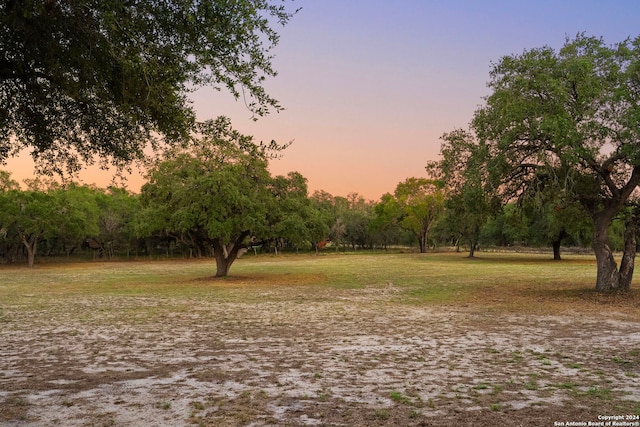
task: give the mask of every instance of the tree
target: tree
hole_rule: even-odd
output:
[[[97,233],[89,233],[85,236],[93,236],[104,256],[110,259],[115,257],[117,251],[129,253],[131,239],[134,234],[132,222],[135,216],[135,212],[139,210],[139,198],[126,190],[120,188],[110,187],[105,190],[97,191],[95,195],[96,201],[96,206],[99,210],[98,221],[98,228]]]
[[[62,252],[68,256],[78,247],[82,245],[87,236],[92,236],[98,233],[100,212],[96,197],[99,192],[94,188],[71,183],[65,187],[54,186],[47,191],[52,198],[51,203],[56,207],[55,214],[47,219],[47,224],[49,231],[47,235],[47,243],[51,242],[49,250],[53,249],[53,243],[59,243],[62,247]]]
[[[630,288],[635,257],[635,237],[638,219],[630,205],[637,205],[637,188],[640,180],[640,37],[608,46],[600,39],[579,34],[574,40],[567,39],[563,47],[557,51],[549,47],[528,50],[519,55],[505,56],[492,68],[489,86],[493,93],[486,98],[486,104],[477,111],[473,120],[473,126],[479,137],[487,143],[496,160],[493,166],[505,172],[504,194],[513,196],[531,184],[540,170],[555,178],[557,183],[588,210],[594,225],[593,246],[597,262],[596,291],[626,290]],[[619,269],[608,241],[607,231],[615,217],[625,213],[627,226],[625,250]]]
[[[566,194],[566,189],[559,187],[555,179],[544,174],[538,174],[533,182],[521,196],[518,202],[518,208],[527,219],[528,231],[527,239],[531,244],[540,245],[552,244],[554,260],[561,260],[560,248],[563,240],[572,239],[574,243],[583,243],[585,234],[592,234],[592,225],[587,212],[573,197]]]
[[[358,246],[361,248],[371,247],[373,243],[371,235],[371,226],[373,215],[373,203],[366,201],[362,196],[357,193],[349,193],[346,198],[347,204],[340,203],[343,207],[338,213],[338,217],[341,223],[344,227],[344,233],[343,238],[355,251]]]
[[[336,251],[339,242],[343,234],[340,230],[344,227],[335,227],[337,219],[337,210],[335,204],[335,199],[333,195],[323,190],[315,190],[309,199],[314,212],[313,219],[313,235],[312,246],[318,251],[319,249],[318,244],[322,244],[327,242],[329,237],[336,246]],[[338,240],[334,240],[337,235]]]
[[[19,183],[11,178],[11,173],[4,171],[0,171],[0,257],[9,262],[16,262],[19,250],[22,246],[17,236],[17,232],[13,226],[13,222],[15,217],[14,206],[12,202],[12,197],[19,189]]]
[[[95,189],[70,183],[65,187],[55,183],[47,183],[37,180],[29,181],[29,188],[23,191],[16,187],[6,191],[0,191],[0,227],[5,244],[11,239],[23,247],[29,267],[33,267],[40,248],[44,247],[44,254],[49,255],[58,250],[69,256],[82,242],[86,236],[98,233],[98,207]],[[16,253],[8,255],[5,246],[5,257],[9,255],[8,261],[12,262],[24,258]]]
[[[77,171],[83,163],[93,163],[95,155],[104,162],[121,166],[143,157],[146,143],[158,146],[157,134],[170,144],[185,139],[193,125],[195,114],[187,98],[188,93],[202,86],[227,89],[238,99],[241,95],[255,115],[262,115],[280,106],[263,88],[264,78],[276,75],[271,63],[271,50],[279,41],[273,24],[286,24],[294,12],[287,11],[283,2],[264,0],[188,0],[184,1],[126,0],[57,0],[1,0],[0,5],[0,122],[0,162],[27,146],[42,171],[50,172]]]
[[[0,171],[0,192],[19,189],[19,183],[11,178],[11,176],[10,172],[2,171]]]
[[[55,200],[49,193],[31,190],[25,191],[11,190],[2,194],[0,198],[0,221],[2,228],[17,236],[27,253],[27,262],[29,267],[33,267],[37,252],[38,244],[45,235],[51,231],[49,219],[54,218],[59,214],[56,210]]]
[[[269,207],[268,218],[271,236],[262,236],[266,238],[271,238],[276,240],[275,250],[277,251],[279,241],[287,243],[297,250],[304,244],[312,240],[314,213],[308,196],[307,179],[298,172],[291,172],[284,176],[276,176],[272,181],[270,188],[273,198],[273,204]]]
[[[255,145],[251,137],[242,135],[231,128],[228,118],[221,118],[207,123],[200,130],[202,135],[186,148],[176,148],[150,169],[147,182],[141,189],[141,202],[145,211],[139,218],[152,220],[145,229],[138,225],[138,230],[148,233],[154,229],[161,230],[174,236],[182,242],[195,245],[198,250],[204,251],[210,246],[216,259],[216,277],[227,276],[232,263],[236,260],[241,249],[246,248],[249,237],[253,234],[266,233],[268,209],[272,205],[271,178],[267,169],[267,149]]]
[[[406,236],[402,234],[406,232],[399,225],[400,216],[399,213],[399,207],[394,198],[390,193],[386,193],[381,198],[379,202],[375,204],[373,211],[374,215],[371,221],[370,226],[371,231],[376,242],[386,249],[391,244],[395,244],[404,243]]]
[[[481,228],[491,215],[495,214],[500,208],[500,202],[497,189],[499,183],[489,167],[490,154],[487,145],[477,139],[473,133],[459,129],[445,134],[441,137],[443,141],[440,152],[441,160],[427,163],[427,171],[445,187],[447,196],[445,203],[448,228],[456,231],[469,245],[469,257],[473,259],[479,241]]]
[[[419,243],[419,249],[422,254],[427,250],[429,234],[436,220],[444,210],[444,196],[438,181],[412,177],[398,184],[392,197],[385,195],[382,200],[389,204],[386,209],[396,213],[399,226],[412,233]]]

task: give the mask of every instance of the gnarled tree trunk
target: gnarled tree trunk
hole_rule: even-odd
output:
[[[216,260],[216,277],[226,277],[228,274],[231,266],[238,256],[239,251],[244,247],[242,243],[250,233],[249,231],[244,231],[233,241],[229,245],[225,245],[220,238],[213,239],[214,256]]]
[[[638,222],[640,219],[635,214],[625,222],[624,245],[624,251],[619,272],[619,289],[625,291],[630,289],[633,276],[637,244],[636,239],[638,228]]]
[[[553,253],[554,255],[554,260],[559,261],[561,260],[561,252],[560,254],[561,244],[562,240],[566,237],[568,237],[568,235],[564,229],[561,229],[561,230],[556,237],[552,242]]]
[[[33,267],[35,262],[35,258],[37,250],[38,239],[38,235],[34,234],[28,235],[21,233],[21,239],[24,246],[27,252],[27,257],[28,267]]]
[[[625,240],[623,256],[619,270],[612,251],[608,243],[607,231],[612,221],[614,213],[609,210],[605,210],[594,216],[594,240],[593,247],[595,252],[597,264],[597,269],[596,290],[601,292],[624,291],[630,289],[631,281],[633,276],[636,247],[636,235],[638,224],[638,220],[637,216],[633,216],[626,221],[625,226]]]

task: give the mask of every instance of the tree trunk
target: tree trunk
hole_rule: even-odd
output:
[[[226,277],[232,264],[235,259],[226,258],[222,255],[218,255],[220,251],[216,251],[216,272],[215,277]]]
[[[419,245],[419,249],[420,253],[426,253],[427,243],[427,234],[425,233],[421,233],[416,237],[418,237]]]
[[[24,234],[20,236],[27,251],[28,267],[33,267],[35,262],[35,258],[37,250],[37,246],[38,238],[35,236],[30,236],[27,240],[27,238]]]
[[[613,213],[605,211],[594,216],[594,241],[593,246],[597,263],[597,269],[596,290],[602,292],[613,291],[619,289],[620,279],[620,274],[618,268],[608,241],[607,231],[613,217]]]
[[[560,255],[561,244],[562,240],[566,237],[568,237],[568,235],[564,229],[561,229],[557,236],[556,235],[556,239],[552,241],[552,244],[554,256],[553,260],[560,261],[561,259],[561,253]]]
[[[470,242],[470,248],[468,257],[470,258],[474,258],[475,257],[476,243],[477,242]]]
[[[475,252],[477,248],[479,239],[480,232],[480,228],[478,227],[473,227],[475,228],[469,237],[469,244],[470,248],[468,257],[470,258],[474,258],[475,256]]]
[[[553,259],[557,261],[561,261],[561,255],[560,251],[561,245],[561,239],[557,239],[552,242],[553,252]]]
[[[237,259],[239,250],[243,248],[242,242],[249,235],[250,231],[245,231],[238,236],[235,241],[231,242],[228,247],[222,243],[222,242],[219,238],[213,240],[214,255],[216,260],[216,277],[226,277],[228,274],[231,266],[236,259]]]
[[[630,289],[634,271],[634,267],[636,252],[636,237],[638,229],[638,221],[640,218],[633,216],[627,220],[625,224],[625,231],[624,235],[625,239],[624,244],[624,251],[619,272],[620,276],[619,281],[619,290],[626,291]]]

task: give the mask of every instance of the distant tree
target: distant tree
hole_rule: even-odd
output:
[[[269,209],[267,217],[269,223],[271,236],[263,236],[267,238],[275,238],[276,242],[275,248],[278,248],[278,241],[286,242],[292,246],[296,251],[306,243],[310,242],[313,237],[313,223],[315,213],[308,197],[307,180],[298,172],[291,172],[284,176],[276,176],[272,181],[270,187],[273,197],[273,201]]]
[[[347,203],[346,208],[339,213],[339,217],[344,227],[344,239],[354,250],[358,247],[363,248],[372,246],[373,242],[370,230],[373,217],[373,204],[357,193],[350,193],[347,197]]]
[[[129,253],[131,248],[130,245],[134,235],[133,222],[136,213],[139,209],[139,197],[122,188],[110,187],[105,190],[97,192],[96,196],[97,202],[96,204],[99,212],[98,219],[98,232],[95,234],[87,234],[87,236],[94,236],[106,257],[111,258],[115,257],[116,253],[120,251],[124,253],[125,249]]]
[[[394,199],[393,195],[386,193],[381,197],[380,201],[375,204],[373,211],[373,218],[371,222],[371,231],[376,242],[380,245],[385,248],[389,245],[404,243],[404,236],[402,232],[402,228],[399,226],[400,216],[398,203]]]
[[[220,118],[201,128],[201,135],[190,147],[174,150],[167,154],[165,159],[152,166],[149,172],[148,181],[141,189],[141,201],[144,212],[138,218],[138,234],[143,230],[139,220],[149,221],[145,232],[160,229],[175,236],[184,242],[191,242],[201,248],[211,247],[216,260],[216,277],[227,276],[232,263],[236,260],[241,249],[246,248],[249,237],[253,234],[267,233],[267,217],[273,202],[273,196],[270,190],[271,178],[267,169],[267,149],[255,145],[251,137],[242,135],[232,129],[228,119]]]
[[[16,188],[0,193],[0,227],[5,241],[9,237],[17,240],[22,246],[25,252],[28,265],[33,266],[40,247],[44,247],[44,255],[54,254],[59,250],[66,255],[70,255],[82,242],[86,236],[96,234],[98,230],[98,207],[95,196],[95,189],[71,183],[64,187],[56,183],[34,180],[29,182],[29,189],[21,190]],[[21,257],[14,254],[9,261],[16,260]]]
[[[24,191],[16,190],[11,190],[0,195],[0,221],[2,228],[12,235],[15,235],[27,253],[27,262],[29,267],[33,267],[35,262],[39,242],[50,232],[51,219],[55,219],[59,213],[56,208],[55,200],[49,193],[31,190]]]
[[[444,185],[446,196],[446,224],[448,228],[458,234],[469,244],[469,257],[474,257],[477,246],[479,242],[481,228],[492,215],[499,211],[501,203],[498,193],[499,177],[492,173],[489,167],[490,154],[487,145],[477,139],[472,132],[459,129],[445,134],[441,137],[443,141],[440,152],[441,160],[428,162],[426,169],[429,174]]]
[[[51,172],[76,171],[82,163],[92,163],[97,155],[101,161],[121,165],[143,157],[146,144],[158,145],[157,134],[169,143],[184,140],[191,130],[195,115],[186,95],[199,87],[227,88],[236,98],[243,97],[250,110],[259,116],[280,107],[277,101],[266,93],[263,84],[266,77],[275,76],[271,53],[279,38],[274,25],[287,23],[292,15],[283,2],[264,0],[195,0],[173,1],[139,0],[19,1],[5,0],[0,2],[0,108],[0,162],[27,146],[41,169]]]
[[[511,198],[533,183],[540,171],[556,177],[559,185],[563,186],[588,210],[594,225],[593,245],[597,262],[596,291],[626,290],[630,288],[634,267],[637,229],[640,219],[632,208],[637,205],[637,188],[640,183],[640,130],[640,94],[638,79],[640,64],[640,37],[607,47],[602,40],[580,34],[557,51],[549,47],[526,50],[522,54],[503,57],[492,69],[489,86],[492,92],[486,99],[486,104],[477,111],[473,120],[473,127],[479,138],[487,143],[495,158],[494,168],[503,171],[505,176],[503,194]],[[627,227],[625,249],[619,269],[608,239],[608,230],[617,215],[624,215]]]
[[[48,239],[61,245],[62,252],[68,256],[72,254],[76,248],[80,247],[86,238],[98,234],[100,212],[96,197],[99,191],[94,188],[71,183],[65,187],[55,187],[47,191],[52,196],[52,202],[56,209],[56,214],[48,220]]]
[[[316,190],[310,197],[311,204],[317,213],[315,217],[317,231],[319,233],[316,237],[315,244],[323,242],[328,238],[337,252],[340,245],[344,243],[344,238],[346,234],[346,229],[345,225],[340,217],[341,213],[348,209],[348,201],[345,197],[334,196],[323,190]]]
[[[500,246],[522,246],[528,244],[530,235],[529,219],[524,213],[520,206],[514,201],[504,205],[500,211],[493,215],[481,229],[481,239],[489,244]]]
[[[19,189],[19,183],[11,178],[11,173],[6,171],[0,171],[0,192]]]
[[[331,235],[331,229],[335,220],[335,209],[333,203],[333,196],[327,192],[322,190],[316,190],[309,198],[312,209],[313,215],[310,221],[310,227],[312,231],[312,246],[317,251],[320,249],[317,244],[326,243]]]
[[[576,201],[574,196],[567,193],[567,189],[560,187],[555,179],[544,174],[538,174],[537,182],[529,186],[519,199],[518,206],[527,219],[528,229],[528,241],[535,245],[551,245],[553,249],[554,260],[561,260],[560,248],[563,241],[569,239],[575,242],[583,242],[585,235],[593,234],[593,227],[587,211]]]
[[[411,177],[398,184],[393,195],[384,195],[383,200],[387,205],[385,209],[396,213],[399,226],[412,233],[418,242],[420,252],[425,253],[427,249],[429,234],[436,220],[444,212],[444,195],[438,182],[433,180]]]

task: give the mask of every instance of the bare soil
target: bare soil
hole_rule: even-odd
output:
[[[0,426],[303,426],[554,426],[561,422],[597,422],[600,415],[632,416],[640,411],[640,323],[636,316],[603,304],[600,311],[574,313],[569,310],[544,315],[491,310],[473,305],[429,307],[394,303],[398,290],[390,284],[361,289],[337,290],[306,296],[305,290],[289,286],[271,289],[256,288],[247,302],[234,298],[119,296],[72,297],[64,295],[41,301],[37,295],[26,295],[23,305],[4,306],[0,320]]]

